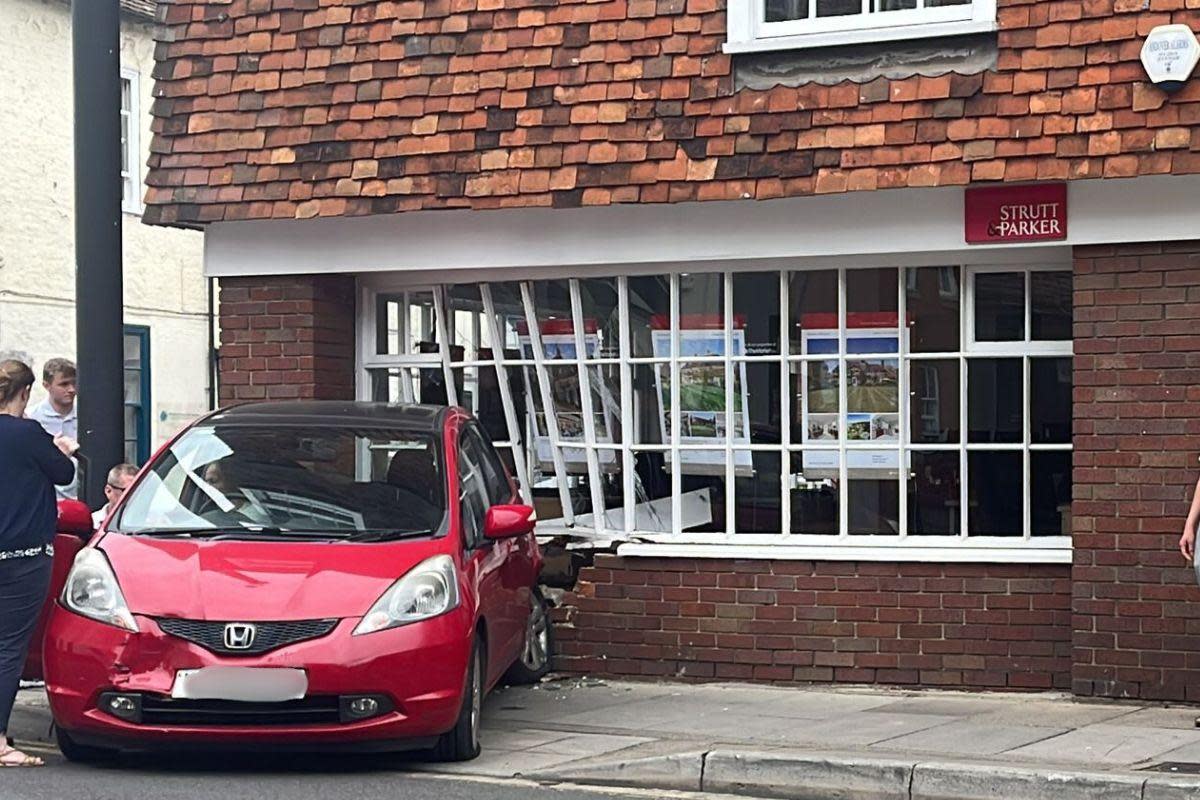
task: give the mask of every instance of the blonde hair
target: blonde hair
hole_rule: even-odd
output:
[[[29,366],[18,360],[5,360],[0,362],[0,404],[7,404],[16,398],[24,391],[33,385],[35,381],[35,375]]]

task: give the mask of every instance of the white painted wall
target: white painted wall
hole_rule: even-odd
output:
[[[73,144],[70,9],[63,0],[0,0],[0,167],[0,356],[15,356],[31,362],[38,373],[44,360],[57,356],[74,357]],[[207,410],[207,292],[202,270],[202,233],[143,225],[137,215],[123,215],[125,321],[151,327],[151,409],[153,445],[163,441],[192,417]],[[140,73],[140,173],[144,180],[149,153],[154,43],[150,24],[122,19],[122,67]]]

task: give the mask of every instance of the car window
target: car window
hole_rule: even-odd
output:
[[[460,501],[464,540],[468,547],[474,547],[484,540],[483,530],[487,509],[492,505],[487,486],[484,467],[484,461],[477,445],[473,440],[468,429],[464,429],[459,441],[458,466]]]
[[[114,527],[124,532],[139,533],[269,527],[285,533],[328,532],[349,535],[368,534],[378,539],[386,533],[435,533],[441,529],[446,507],[440,445],[435,438],[399,430],[242,424],[197,427],[187,432],[155,460],[149,473],[126,498]]]
[[[471,423],[468,427],[468,436],[471,448],[476,451],[483,473],[488,495],[492,505],[511,503],[513,491],[505,468],[494,447],[484,435],[476,423]]]

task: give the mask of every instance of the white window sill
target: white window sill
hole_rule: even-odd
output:
[[[955,21],[949,22],[874,28],[779,36],[764,36],[744,41],[729,41],[724,44],[723,51],[730,54],[802,49],[883,42],[986,33],[997,31],[997,24],[993,21]]]
[[[1069,537],[1048,537],[1042,541],[1005,547],[967,545],[947,547],[912,545],[796,545],[624,543],[618,547],[617,556],[642,557],[835,561],[951,563],[1048,564],[1071,565],[1072,559]]]

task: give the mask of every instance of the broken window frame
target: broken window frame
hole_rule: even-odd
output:
[[[734,347],[733,272],[717,272],[723,282],[722,330],[726,355],[697,357],[681,353],[680,271],[664,276],[669,281],[669,355],[633,356],[631,345],[630,276],[617,276],[619,334],[616,358],[578,359],[586,352],[579,277],[559,279],[569,288],[576,359],[563,359],[563,367],[577,366],[582,398],[589,398],[598,363],[616,367],[617,384],[610,387],[620,399],[620,436],[611,442],[598,442],[589,401],[585,401],[583,439],[563,439],[555,424],[550,426],[554,473],[544,485],[558,488],[563,516],[540,533],[568,532],[585,538],[631,540],[643,543],[623,546],[632,554],[892,560],[990,561],[1070,563],[1070,536],[1033,536],[1029,491],[1031,455],[1040,452],[1072,452],[1072,443],[1034,443],[1031,432],[1030,365],[1037,358],[1073,356],[1073,341],[1032,341],[1027,330],[1024,342],[975,342],[974,337],[974,291],[977,275],[988,272],[1023,273],[1027,288],[1035,271],[1070,273],[1070,264],[958,266],[959,344],[955,350],[911,353],[908,335],[899,335],[895,352],[869,356],[897,361],[898,439],[882,445],[847,439],[847,377],[839,379],[839,440],[824,446],[792,440],[792,405],[803,401],[791,389],[792,372],[833,356],[798,352],[789,335],[792,312],[789,294],[791,277],[802,270],[762,268],[779,275],[779,353],[754,356]],[[496,446],[511,449],[524,498],[531,502],[536,456],[531,450],[532,421],[516,418],[511,394],[527,387],[511,385],[506,369],[516,367],[541,377],[527,392],[529,409],[539,409],[552,421],[555,416],[540,339],[534,335],[532,357],[508,358],[498,346],[495,359],[480,360],[478,342],[457,359],[443,346],[438,354],[406,352],[407,340],[394,355],[376,353],[378,295],[419,291],[444,309],[450,286],[405,285],[403,272],[385,277],[362,277],[360,285],[359,398],[371,399],[371,371],[385,368],[426,369],[439,364],[448,376],[461,368],[496,369],[510,437]],[[899,465],[909,464],[909,453],[953,452],[959,455],[959,532],[946,535],[909,534],[910,469],[895,469],[898,488],[898,533],[866,535],[850,534],[848,453],[856,449],[895,450]],[[700,533],[682,529],[684,497],[680,470],[670,469],[671,532],[639,530],[633,466],[636,454],[657,451],[675,465],[691,451],[725,452],[724,478],[726,533]],[[1005,444],[977,443],[968,440],[968,364],[978,358],[1021,358],[1024,376],[1022,441]],[[969,457],[972,452],[1021,452],[1022,456],[1023,526],[1008,536],[971,536],[969,521]],[[909,375],[914,364],[937,361],[958,363],[959,441],[932,444],[912,441]],[[839,530],[828,535],[791,533],[792,492],[799,487],[791,456],[806,451],[836,453]],[[736,455],[755,450],[780,454],[780,532],[739,534],[735,528]],[[763,444],[737,440],[731,375],[751,362],[762,362],[780,370],[780,442]],[[680,366],[682,361],[722,364],[725,371],[725,433],[708,444],[681,442]],[[669,434],[661,444],[641,442],[635,433],[633,369],[648,366],[671,376]],[[540,329],[530,280],[519,274],[478,281],[484,311],[472,328],[491,331],[491,340],[502,333],[492,298],[492,287],[499,283],[519,286],[524,321],[532,334]],[[823,271],[837,271],[838,372],[845,377],[847,361],[862,355],[847,352],[847,276],[855,267],[824,267]],[[571,507],[570,489],[580,482],[566,469],[564,451],[584,452],[591,505],[603,513],[580,513]],[[600,487],[600,453],[614,451],[621,468],[621,508],[606,507]],[[896,271],[898,320],[906,320],[911,267],[885,266]],[[448,341],[444,325],[432,321],[442,343]],[[1033,299],[1025,292],[1026,316]]]

